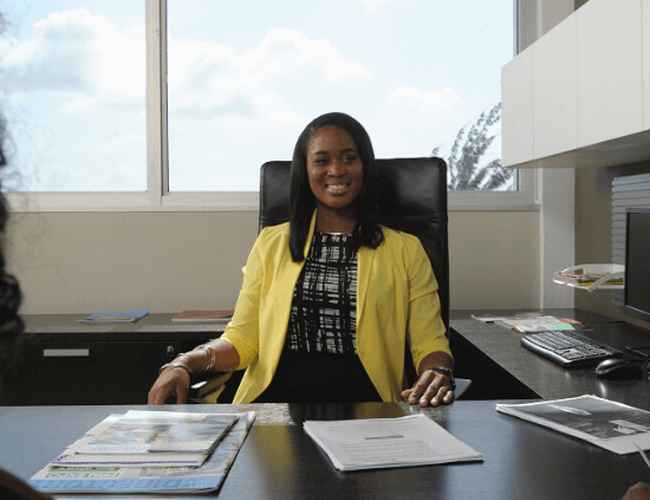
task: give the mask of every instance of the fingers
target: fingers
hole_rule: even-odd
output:
[[[177,404],[182,404],[186,403],[188,399],[189,385],[190,384],[185,384],[181,382],[182,383],[177,384],[175,392],[176,392],[176,396],[177,398],[176,400]]]
[[[431,406],[435,407],[444,404],[451,404],[454,400],[454,395],[453,390],[448,384],[449,382],[446,376],[429,370],[425,370],[416,383],[412,388],[404,390],[400,394],[402,399],[413,405],[418,404],[422,407],[426,407]]]
[[[408,397],[408,404],[417,404],[419,399],[421,398],[430,385],[435,379],[435,373],[429,370],[425,370],[411,389],[410,395]]]
[[[148,394],[147,403],[151,405],[162,405],[166,403],[168,399],[172,394],[176,394],[176,402],[180,404],[186,402],[188,397],[190,378],[188,373],[184,370],[179,368],[171,368],[163,371],[154,383]]]

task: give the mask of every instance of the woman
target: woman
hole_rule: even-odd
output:
[[[163,367],[147,398],[150,404],[162,404],[175,392],[177,402],[186,402],[190,376],[206,372],[247,368],[233,402],[272,401],[405,401],[427,407],[453,402],[452,358],[442,322],[436,281],[428,259],[417,237],[378,225],[375,219],[375,164],[373,147],[366,131],[354,118],[341,113],[330,113],[314,119],[301,134],[295,147],[291,169],[290,222],[264,229],[257,238],[244,269],[244,278],[234,316],[222,337],[181,356]],[[409,345],[419,378],[413,387],[402,390],[404,349]]]

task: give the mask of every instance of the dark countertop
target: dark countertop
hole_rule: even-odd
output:
[[[455,314],[451,322],[451,329],[484,355],[542,398],[553,399],[583,394],[593,394],[650,410],[650,382],[646,380],[623,380],[615,381],[596,378],[593,367],[565,369],[525,349],[519,342],[522,334],[493,324],[487,324],[469,318],[471,312],[461,314]],[[572,310],[550,310],[545,312],[561,317],[570,317],[582,321],[589,330],[588,334],[598,341],[620,348],[629,345],[650,345],[650,332],[639,327],[601,317],[595,314]]]
[[[269,404],[270,411],[278,413],[281,421],[263,420],[254,425],[218,495],[219,499],[296,499],[300,498],[373,499],[482,499],[573,500],[581,498],[609,500],[620,498],[628,486],[647,477],[647,468],[638,454],[620,456],[576,439],[495,411],[495,401],[459,401],[450,406],[426,411],[437,423],[484,455],[484,462],[376,470],[344,473],[336,471],[325,456],[299,425],[303,418],[324,419],[387,417],[401,415],[405,409],[397,405],[379,403],[292,405],[285,411]],[[0,463],[10,471],[26,479],[55,456],[68,444],[110,413],[120,413],[130,409],[147,409],[143,406],[86,406],[82,407],[0,407]],[[194,405],[190,406],[167,406],[165,410],[208,412],[237,410],[237,406]],[[109,498],[105,496],[74,495],[65,498]],[[261,416],[266,413],[264,406],[257,405]],[[286,424],[287,413],[296,425]],[[128,498],[162,498],[137,495]],[[192,495],[192,497],[214,498],[214,496]]]

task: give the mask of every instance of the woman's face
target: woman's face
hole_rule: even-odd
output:
[[[327,126],[317,129],[312,135],[307,146],[306,168],[310,187],[320,207],[338,210],[349,208],[353,206],[362,188],[363,182],[363,168],[357,148],[349,134],[340,128],[332,126]]]

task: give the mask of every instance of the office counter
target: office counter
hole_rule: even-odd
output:
[[[519,342],[522,334],[494,324],[488,324],[469,318],[469,313],[463,314],[456,312],[451,322],[451,339],[457,362],[458,376],[472,378],[475,382],[465,398],[504,397],[526,398],[539,397],[546,399],[554,399],[584,394],[592,394],[650,410],[650,382],[646,379],[614,381],[596,378],[592,367],[565,369],[540,356],[525,349]],[[588,335],[596,340],[621,349],[627,345],[650,345],[650,332],[629,324],[615,321],[587,312],[576,310],[552,310],[547,313],[560,317],[571,317],[582,321],[589,330]]]
[[[260,418],[253,427],[224,483],[218,497],[222,499],[289,499],[300,498],[447,499],[572,499],[618,499],[629,485],[648,476],[648,469],[638,454],[619,456],[565,435],[495,412],[495,401],[459,401],[451,406],[427,411],[434,420],[484,455],[484,462],[343,473],[336,471],[300,426],[303,419],[331,419],[397,416],[409,411],[407,406],[381,403],[302,405],[255,405]],[[71,442],[110,413],[148,408],[144,406],[66,406],[62,407],[0,407],[0,465],[23,478],[28,478]],[[169,410],[206,412],[235,411],[241,407],[218,405],[165,406]],[[77,495],[58,498],[91,498]]]
[[[221,324],[171,323],[172,314],[152,314],[135,323],[113,324],[83,324],[78,322],[84,315],[67,314],[63,315],[25,315],[25,332],[19,338],[12,368],[4,385],[0,379],[0,404],[26,405],[101,404],[145,404],[147,391],[157,376],[159,367],[176,356],[216,337],[223,328]],[[0,339],[0,360],[4,359],[1,351],[7,348],[8,339]]]

